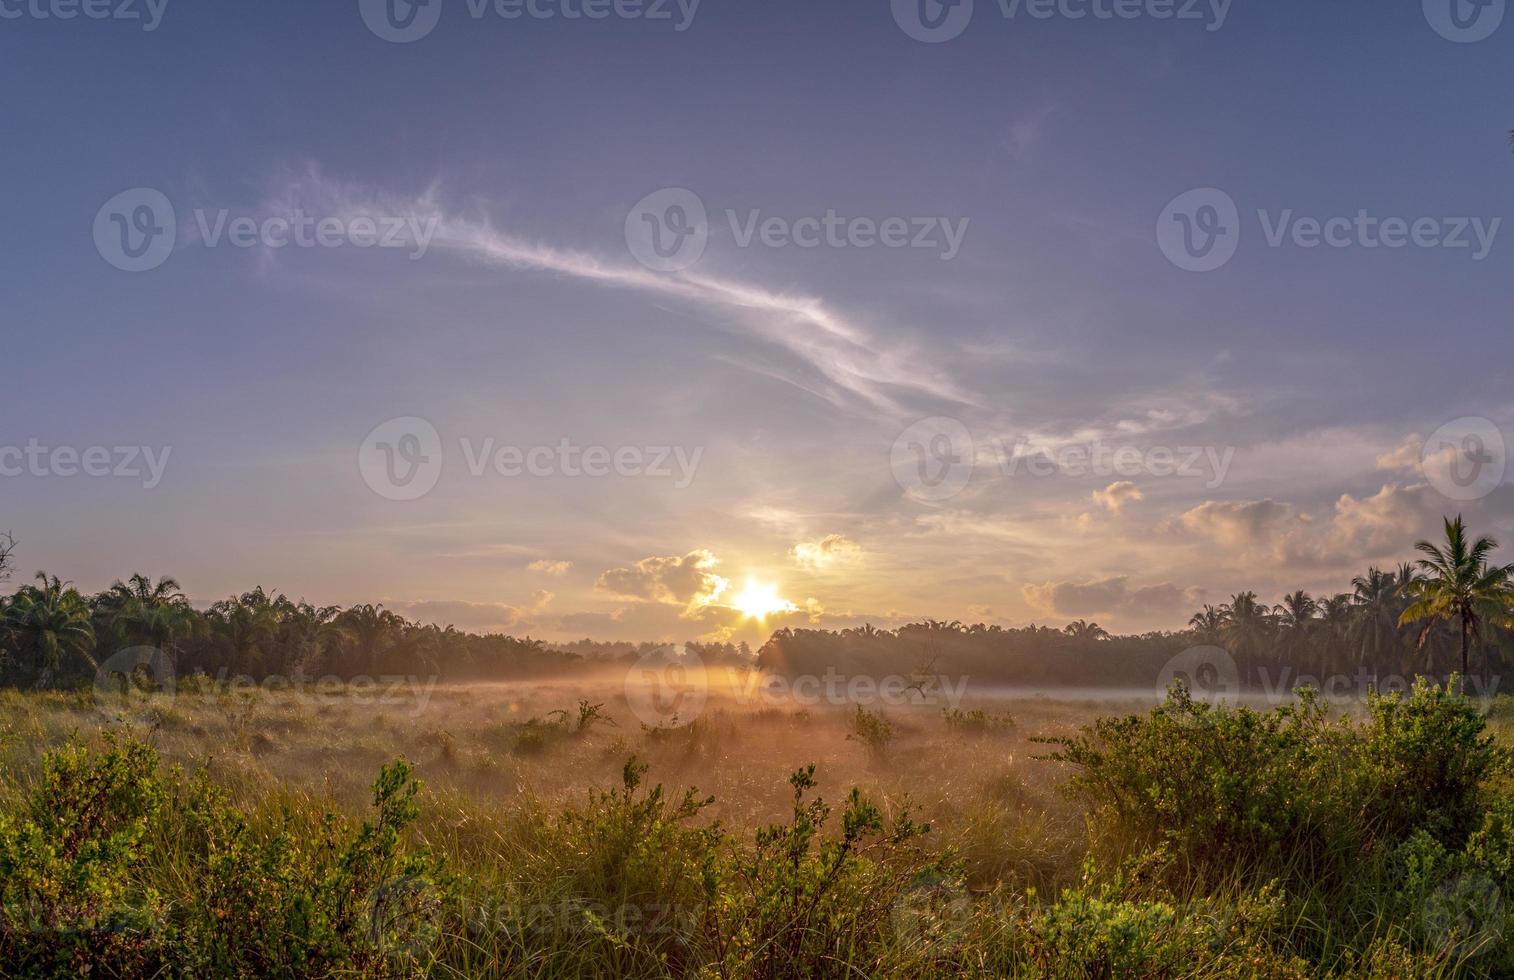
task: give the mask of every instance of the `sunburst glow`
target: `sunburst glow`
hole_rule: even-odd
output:
[[[776,613],[795,611],[798,607],[778,594],[778,587],[771,583],[762,583],[749,579],[741,592],[731,599],[731,606],[746,616],[753,619],[762,620]]]

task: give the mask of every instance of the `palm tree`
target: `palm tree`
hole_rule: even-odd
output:
[[[1201,612],[1191,617],[1188,625],[1200,643],[1213,646],[1218,645],[1223,639],[1227,617],[1223,609],[1206,604]]]
[[[1268,646],[1272,638],[1274,622],[1273,616],[1267,606],[1259,602],[1254,592],[1246,591],[1232,596],[1231,602],[1222,608],[1224,623],[1221,634],[1233,655],[1249,674],[1250,668],[1259,664],[1261,654]]]
[[[1320,599],[1318,603],[1319,612],[1318,627],[1322,637],[1322,658],[1328,661],[1332,670],[1341,662],[1341,654],[1353,622],[1355,611],[1353,597],[1350,593],[1340,593]]]
[[[1289,631],[1304,631],[1313,623],[1319,608],[1318,602],[1303,589],[1284,596],[1283,602],[1274,607],[1278,625],[1283,629]]]
[[[1415,548],[1428,557],[1419,560],[1418,566],[1426,576],[1409,584],[1407,590],[1413,601],[1400,617],[1400,625],[1424,621],[1419,637],[1422,646],[1436,624],[1444,620],[1459,619],[1461,642],[1461,676],[1465,679],[1469,670],[1469,650],[1472,642],[1480,638],[1483,624],[1514,625],[1510,607],[1514,602],[1514,565],[1492,565],[1487,558],[1498,546],[1494,538],[1483,536],[1469,543],[1463,518],[1459,515],[1455,520],[1445,519],[1446,542],[1443,548],[1428,541],[1417,542]]]
[[[1096,623],[1090,623],[1083,620],[1077,620],[1064,628],[1064,633],[1076,640],[1091,641],[1110,640],[1110,634]]]
[[[406,624],[403,618],[377,605],[367,604],[349,608],[338,617],[337,622],[343,633],[354,662],[349,662],[348,669],[358,668],[376,676],[382,659],[397,645],[403,634]]]
[[[38,571],[36,579],[42,585],[22,587],[6,607],[3,622],[22,672],[31,677],[38,688],[48,686],[59,673],[73,666],[95,671],[97,665],[92,655],[95,639],[88,602],[69,584]]]
[[[114,629],[129,642],[136,641],[171,653],[176,639],[191,632],[197,622],[194,612],[175,578],[161,577],[155,585],[147,576],[136,574],[126,583],[117,580],[100,600],[99,605],[106,613]]]
[[[1284,596],[1283,602],[1272,608],[1278,632],[1279,652],[1285,652],[1282,645],[1288,644],[1294,663],[1301,667],[1306,666],[1311,660],[1314,632],[1317,623],[1315,617],[1319,607],[1318,602],[1303,589]]]
[[[226,662],[232,670],[241,669],[249,672],[262,665],[266,649],[275,637],[280,624],[279,612],[275,603],[270,600],[262,588],[258,587],[251,592],[214,603],[207,617],[213,631],[230,650]]]
[[[1370,658],[1375,667],[1383,662],[1383,654],[1396,648],[1399,642],[1399,618],[1402,613],[1403,579],[1374,567],[1364,576],[1356,576],[1352,581],[1357,614],[1350,633],[1351,640],[1357,648],[1358,663],[1366,662]],[[1407,581],[1413,581],[1413,572]]]

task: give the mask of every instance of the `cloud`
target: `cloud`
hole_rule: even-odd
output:
[[[1426,483],[1403,486],[1390,482],[1373,496],[1360,499],[1344,493],[1336,503],[1329,541],[1335,551],[1362,557],[1376,557],[1409,550],[1414,540],[1435,524],[1439,516],[1438,509],[1441,500]]]
[[[1144,496],[1140,488],[1134,483],[1130,481],[1118,481],[1111,484],[1103,490],[1093,492],[1091,496],[1094,501],[1100,504],[1112,513],[1119,514],[1126,503],[1143,500]]]
[[[797,543],[791,550],[792,559],[801,567],[813,570],[819,570],[836,563],[850,561],[860,555],[861,547],[841,534],[830,534],[817,541]]]
[[[384,605],[400,615],[420,623],[441,626],[454,626],[461,630],[481,633],[518,631],[530,628],[534,625],[527,612],[517,607],[503,603],[473,602],[461,600],[385,600]]]
[[[1407,471],[1417,473],[1421,470],[1421,456],[1424,446],[1424,438],[1417,434],[1410,434],[1402,445],[1392,451],[1379,455],[1376,460],[1377,469],[1387,471]]]
[[[527,567],[531,570],[553,577],[562,577],[572,568],[572,561],[541,559],[530,562]]]
[[[532,595],[532,611],[537,613],[544,612],[555,598],[555,593],[547,590],[536,590]]]
[[[949,372],[926,361],[919,350],[885,346],[860,325],[832,311],[818,298],[771,290],[740,281],[690,272],[658,273],[619,256],[613,258],[526,240],[494,226],[487,218],[469,219],[444,210],[435,187],[417,198],[386,194],[373,188],[327,179],[313,166],[284,178],[263,208],[271,214],[321,213],[348,220],[363,216],[398,216],[421,227],[434,228],[430,247],[478,263],[512,269],[554,273],[611,288],[626,289],[700,306],[721,314],[720,324],[740,325],[744,335],[784,350],[821,377],[807,380],[786,376],[782,379],[838,404],[860,402],[894,420],[908,414],[895,397],[904,391],[963,405],[977,405],[976,400],[957,386]]]
[[[1434,529],[1442,501],[1427,484],[1388,483],[1372,496],[1359,498],[1348,493],[1337,498],[1328,517],[1318,520],[1296,510],[1292,505],[1272,500],[1229,502],[1207,501],[1180,516],[1180,525],[1244,556],[1265,558],[1283,565],[1347,567],[1367,561],[1407,554],[1415,539]]]
[[[1111,613],[1145,616],[1171,614],[1200,605],[1205,593],[1197,588],[1181,589],[1169,582],[1131,589],[1128,576],[1117,576],[1101,580],[1081,583],[1067,581],[1025,585],[1021,591],[1028,603],[1048,615],[1084,616]]]
[[[1185,529],[1209,538],[1224,546],[1248,550],[1268,543],[1289,524],[1297,520],[1308,520],[1296,516],[1292,506],[1269,498],[1264,500],[1227,502],[1207,501],[1181,515],[1180,522]]]
[[[684,604],[691,611],[712,602],[726,591],[730,582],[712,571],[720,561],[709,550],[699,549],[682,556],[650,557],[639,560],[633,566],[607,570],[597,579],[596,588],[623,597],[666,603]]]

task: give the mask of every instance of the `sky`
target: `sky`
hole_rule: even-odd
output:
[[[262,586],[327,605],[377,601],[414,619],[558,639],[744,639],[757,644],[776,626],[839,628],[931,618],[1018,625],[1090,618],[1115,631],[1180,628],[1199,606],[1250,588],[1270,602],[1296,587],[1335,593],[1369,565],[1400,561],[1450,513],[1514,541],[1514,499],[1503,461],[1514,418],[1514,306],[1510,65],[1514,28],[1501,0],[1323,4],[1313,0],[976,0],[944,8],[935,1],[459,0],[235,4],[153,0],[0,0],[0,187],[9,233],[0,238],[0,526],[15,532],[19,580],[42,568],[93,591],[134,572],[175,576],[199,603]]]

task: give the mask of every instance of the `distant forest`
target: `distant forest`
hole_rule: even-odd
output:
[[[753,666],[779,674],[912,675],[927,673],[969,678],[974,684],[1147,688],[1174,656],[1193,646],[1221,646],[1234,660],[1247,686],[1290,684],[1302,676],[1502,675],[1514,655],[1514,567],[1491,564],[1494,541],[1470,538],[1460,520],[1447,522],[1443,544],[1420,543],[1421,560],[1389,570],[1373,568],[1352,580],[1349,591],[1321,597],[1295,590],[1271,605],[1249,591],[1195,612],[1185,630],[1114,636],[1095,623],[1080,620],[1060,628],[926,621],[889,629],[779,629],[755,653],[745,644],[575,641],[563,644],[497,634],[481,635],[410,621],[378,605],[318,606],[259,588],[196,610],[173,579],[135,575],[91,596],[44,572],[0,600],[0,684],[16,687],[67,687],[89,682],[112,653],[134,647],[158,648],[168,655],[176,674],[263,679],[410,675],[450,681],[524,679],[657,658],[695,658],[708,665]],[[9,570],[15,542],[0,534],[0,578]]]

